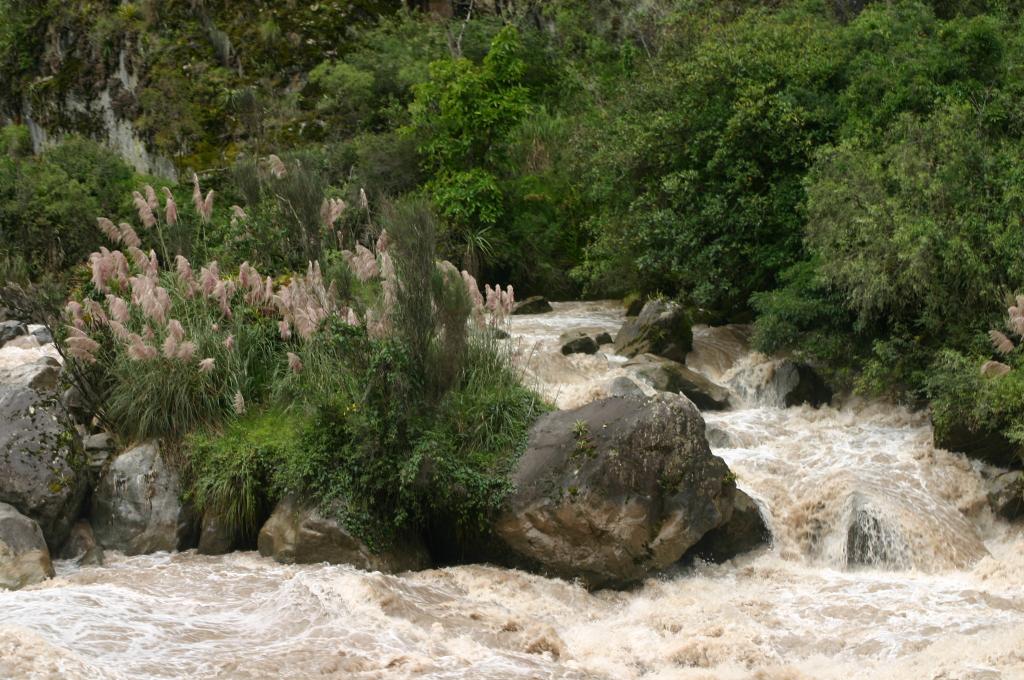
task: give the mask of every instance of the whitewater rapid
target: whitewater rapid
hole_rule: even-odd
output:
[[[704,414],[712,447],[734,469],[738,485],[758,503],[774,535],[773,545],[722,565],[692,564],[648,580],[633,590],[589,593],[575,584],[490,566],[464,566],[393,576],[328,565],[285,566],[246,552],[208,558],[192,552],[135,557],[108,555],[106,566],[81,568],[59,561],[57,578],[19,592],[0,592],[0,678],[455,678],[761,679],[765,680],[868,679],[994,680],[1024,678],[1024,530],[993,518],[985,503],[985,466],[934,448],[928,417],[891,406],[850,401],[839,407],[782,409],[742,402],[734,410]],[[608,346],[596,355],[560,355],[557,334],[578,326],[616,331],[624,319],[617,305],[565,302],[551,314],[512,318],[513,350],[526,378],[564,409],[606,395],[610,379],[633,374]],[[698,349],[689,362],[723,385],[763,358],[741,352],[743,335],[697,329]],[[851,525],[873,539],[866,560],[850,565]]]

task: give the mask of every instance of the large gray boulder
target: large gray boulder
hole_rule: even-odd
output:
[[[553,412],[542,416],[530,431],[527,447],[511,476],[516,489],[494,524],[495,533],[522,566],[569,579],[581,579],[588,587],[625,586],[674,563],[709,530],[719,526],[731,518],[735,486],[725,462],[711,454],[704,436],[704,421],[690,401],[676,395],[663,394],[652,397],[619,397],[600,400],[574,410]]]
[[[80,566],[102,565],[104,558],[103,550],[96,541],[91,525],[88,520],[79,520],[72,529],[69,537],[61,549],[59,555],[60,559],[67,559],[76,560]]]
[[[28,329],[22,322],[15,320],[0,321],[0,348],[9,341],[17,337],[28,333]]]
[[[330,563],[351,565],[361,569],[393,573],[429,568],[430,560],[426,548],[418,539],[399,540],[387,549],[375,552],[336,520],[323,514],[317,509],[304,504],[291,497],[281,500],[258,534],[258,547],[260,554],[286,564]]]
[[[934,434],[934,443],[937,448],[960,453],[974,459],[980,460],[995,466],[1005,468],[1019,465],[1024,458],[1024,447],[1012,441],[1000,431],[982,428],[975,428],[964,422],[953,422],[936,428]]]
[[[38,523],[51,549],[56,550],[64,542],[73,523],[77,518],[87,490],[84,460],[78,435],[59,397],[58,387],[60,368],[52,358],[45,358],[36,362],[7,367],[0,371],[0,502],[7,503]]]
[[[612,339],[609,333],[599,328],[579,328],[561,333],[559,340],[562,354],[566,355],[579,353],[588,354],[595,354],[601,345],[611,343]]]
[[[704,560],[719,563],[771,543],[771,535],[762,516],[757,503],[744,492],[737,489],[735,497],[734,508],[731,518],[722,525],[708,532],[687,554]]]
[[[94,534],[98,543],[105,549],[117,550],[129,555],[188,549],[195,534],[195,519],[191,509],[181,501],[182,489],[178,474],[164,462],[156,443],[148,442],[125,451],[112,460],[99,481],[93,495],[91,514]]]
[[[680,363],[649,354],[642,354],[628,361],[624,366],[633,368],[636,375],[656,390],[686,395],[700,410],[721,410],[729,407],[729,394],[728,390]]]
[[[238,532],[233,529],[226,521],[215,512],[207,510],[203,515],[200,527],[200,533],[197,550],[200,554],[213,555],[220,555],[229,553],[237,547],[239,542]]]
[[[682,306],[674,302],[653,300],[646,303],[638,316],[628,318],[617,334],[614,341],[615,350],[618,354],[629,357],[647,353],[660,356],[684,363],[687,354],[692,348],[693,338],[690,318]]]
[[[990,506],[995,514],[1007,520],[1015,520],[1024,517],[1024,471],[1017,470],[1003,473],[995,477],[990,484],[987,496]]]
[[[46,542],[38,523],[20,513],[13,507],[5,503],[0,503],[0,589],[18,589],[55,576]]]
[[[544,296],[532,296],[514,304],[512,309],[511,314],[516,315],[521,315],[538,314],[552,312],[553,308]]]

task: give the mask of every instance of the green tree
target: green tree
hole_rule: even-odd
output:
[[[404,131],[415,138],[426,169],[431,175],[427,188],[442,213],[451,223],[455,245],[460,249],[464,266],[477,271],[480,256],[489,249],[488,233],[504,213],[504,195],[499,183],[499,174],[508,162],[508,137],[529,110],[529,93],[521,83],[524,70],[518,31],[509,25],[493,38],[490,49],[479,65],[464,57],[436,61],[430,66],[430,80],[414,86],[415,98],[410,105],[411,122]]]

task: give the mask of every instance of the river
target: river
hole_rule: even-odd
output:
[[[720,565],[697,563],[652,578],[632,590],[589,593],[575,584],[490,566],[464,566],[391,576],[334,565],[284,566],[247,552],[212,558],[188,553],[129,557],[108,554],[106,566],[81,568],[57,561],[58,578],[21,591],[0,593],[0,678],[436,678],[755,679],[772,680],[923,678],[934,680],[1024,679],[1024,527],[994,519],[985,504],[984,466],[934,448],[928,418],[893,406],[847,399],[839,408],[778,408],[743,385],[764,358],[743,353],[726,333],[697,329],[698,350],[689,363],[734,390],[734,410],[704,414],[712,447],[734,469],[738,485],[759,504],[773,534],[773,545]],[[514,354],[527,379],[564,409],[601,397],[610,378],[631,374],[623,359],[610,353],[562,356],[556,339],[561,331],[582,326],[616,330],[624,320],[616,304],[562,303],[550,314],[512,318]],[[850,566],[853,534],[859,535],[858,559]]]

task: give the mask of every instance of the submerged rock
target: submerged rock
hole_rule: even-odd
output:
[[[1018,470],[1004,473],[997,476],[991,483],[987,496],[990,507],[995,514],[1007,520],[1014,520],[1024,517],[1024,472]]]
[[[735,497],[734,508],[731,518],[720,526],[708,532],[687,554],[714,562],[724,562],[736,556],[771,543],[771,534],[766,525],[756,502],[738,488]]]
[[[38,522],[50,548],[56,550],[65,540],[84,500],[87,485],[79,437],[57,391],[60,370],[54,359],[46,357],[35,362],[8,367],[0,371],[0,501],[12,505],[20,512]]]
[[[542,296],[532,296],[513,305],[512,314],[517,315],[538,314],[552,312],[553,310],[549,302]]]
[[[579,328],[562,333],[559,339],[562,354],[566,355],[578,353],[591,354],[596,353],[601,345],[612,343],[612,338],[608,332],[598,328]]]
[[[737,370],[728,381],[729,387],[744,402],[773,407],[783,408],[807,404],[816,408],[829,403],[832,397],[832,392],[821,377],[809,365],[786,359],[772,359],[747,365]]]
[[[934,436],[936,448],[961,453],[969,457],[1003,468],[1015,466],[1019,466],[1022,459],[1022,446],[1011,441],[999,431],[973,429],[965,423],[954,423],[942,428],[936,428]]]
[[[676,303],[656,300],[646,303],[637,317],[628,318],[614,339],[616,353],[629,357],[646,353],[653,354],[684,363],[687,353],[691,350],[693,339],[690,320],[684,308]]]
[[[14,338],[28,333],[27,327],[21,322],[16,320],[0,321],[0,347]]]
[[[680,363],[645,353],[636,357],[624,365],[632,367],[637,375],[656,390],[685,395],[701,410],[721,410],[729,407],[729,394],[728,390]]]
[[[512,476],[516,489],[495,525],[495,533],[524,566],[569,579],[582,579],[589,587],[622,586],[635,582],[651,572],[673,564],[708,531],[726,522],[732,514],[735,487],[726,464],[708,450],[702,417],[689,401],[676,395],[664,394],[653,397],[606,398],[574,410],[553,412],[542,416],[530,431],[528,444]]]
[[[37,522],[23,515],[10,505],[5,503],[0,503],[0,589],[17,589],[40,582],[54,576],[50,555],[43,533]]]
[[[594,338],[581,330],[573,330],[561,334],[559,341],[562,355],[579,354],[594,354],[599,350],[599,345]]]
[[[200,527],[200,535],[197,549],[200,554],[211,555],[219,555],[226,554],[237,548],[237,532],[233,531],[223,519],[213,512],[207,511],[203,515]]]
[[[123,452],[112,460],[94,491],[91,514],[96,540],[106,549],[117,550],[129,555],[146,554],[154,552],[189,549],[194,535],[194,517],[190,509],[181,501],[182,489],[178,474],[165,463],[156,444],[148,442]]]
[[[102,547],[97,544],[91,525],[87,520],[79,520],[72,529],[69,537],[61,549],[59,555],[60,559],[70,559],[77,560],[79,565],[86,566],[103,565],[104,553]]]
[[[431,562],[422,541],[411,539],[398,541],[386,551],[374,552],[336,520],[325,516],[317,509],[305,506],[291,497],[286,497],[278,505],[259,533],[258,546],[260,554],[286,564],[296,563],[301,564],[328,562],[334,564],[348,564],[361,569],[393,573],[428,568]]]

